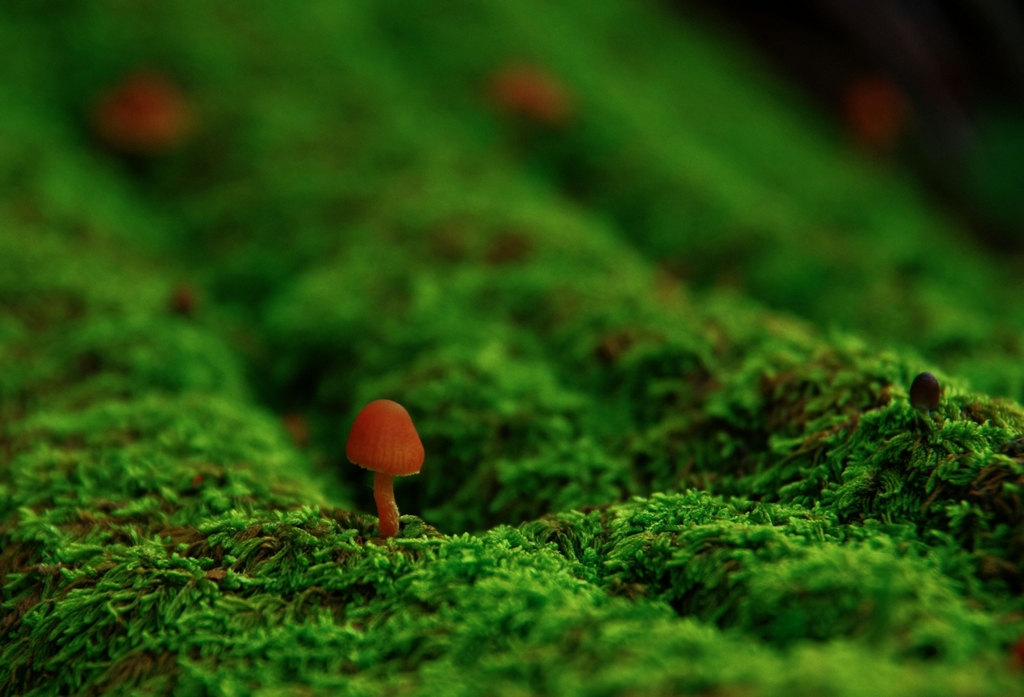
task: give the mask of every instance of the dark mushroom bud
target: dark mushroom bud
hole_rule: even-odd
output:
[[[1013,646],[1011,654],[1014,665],[1015,668],[1019,670],[1024,668],[1024,638],[1020,638]]]
[[[932,373],[928,372],[922,372],[915,377],[910,389],[910,400],[913,407],[917,409],[928,411],[937,407],[939,403],[941,394],[941,388],[938,381]]]

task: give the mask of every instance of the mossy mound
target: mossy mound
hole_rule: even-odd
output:
[[[1024,631],[1021,487],[1024,480],[1020,282],[892,173],[860,160],[725,41],[642,2],[453,2],[426,9],[390,2],[149,3],[86,0],[59,5],[13,2],[0,11],[0,280],[0,694],[454,694],[1024,695],[1011,650]],[[87,109],[97,94],[139,65],[175,76],[203,119],[190,144],[161,157],[115,156],[91,138]],[[395,398],[411,411],[428,452],[422,474],[397,483],[404,527],[395,539],[379,539],[366,472],[344,462],[344,436],[358,408],[373,398]],[[488,102],[486,84],[494,72],[519,60],[543,65],[572,94],[574,121],[559,125],[531,123]],[[945,390],[930,414],[912,409],[906,392],[915,373],[933,369]]]

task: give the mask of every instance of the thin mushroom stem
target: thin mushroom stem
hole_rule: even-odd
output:
[[[394,497],[393,484],[393,475],[377,472],[374,481],[374,495],[378,510],[380,535],[383,539],[394,536],[399,531],[399,511]]]

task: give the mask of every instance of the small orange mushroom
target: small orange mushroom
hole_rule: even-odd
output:
[[[375,472],[374,495],[378,510],[380,534],[383,539],[394,536],[399,530],[399,511],[394,498],[393,477],[417,474],[420,470],[426,454],[411,418],[405,408],[394,401],[383,399],[371,402],[365,406],[355,419],[347,441],[346,454],[350,462]]]

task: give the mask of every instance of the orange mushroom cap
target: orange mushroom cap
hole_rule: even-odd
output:
[[[350,432],[346,447],[347,458],[353,463],[370,470],[395,476],[404,476],[419,473],[425,457],[425,451],[411,418],[404,407],[391,400],[381,399],[369,403],[357,416]]]

